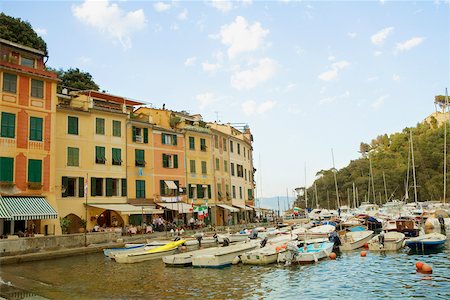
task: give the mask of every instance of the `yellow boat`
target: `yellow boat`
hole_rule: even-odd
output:
[[[162,246],[147,250],[131,253],[118,254],[114,256],[115,261],[119,263],[131,263],[140,262],[157,258],[167,255],[171,254],[177,250],[179,246],[180,246],[186,242],[186,240],[179,240],[177,241],[170,242]]]

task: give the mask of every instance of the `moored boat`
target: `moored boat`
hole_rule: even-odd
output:
[[[325,258],[329,256],[333,249],[334,243],[330,242],[323,242],[319,243],[306,244],[305,246],[298,247],[293,243],[289,243],[286,251],[278,255],[278,262],[284,262],[288,265],[292,263],[310,263],[317,262],[321,259]]]
[[[343,251],[353,250],[364,246],[364,244],[368,242],[374,232],[370,230],[364,230],[366,231],[361,231],[347,232],[341,235],[340,236],[341,244],[339,247],[340,250]]]
[[[192,258],[196,255],[211,253],[215,252],[220,247],[212,247],[210,248],[206,248],[198,250],[181,253],[172,255],[167,255],[162,257],[162,259],[166,266],[182,267],[187,266],[191,266],[192,264]]]
[[[398,232],[392,231],[383,234],[374,236],[368,243],[369,250],[374,251],[396,251],[402,248],[404,243],[405,238],[405,234]]]
[[[163,246],[161,246],[148,250],[144,250],[136,252],[128,253],[121,253],[114,255],[115,261],[119,263],[133,263],[158,258],[165,255],[171,254],[177,250],[179,246],[185,243],[185,240],[180,240],[176,241],[170,242]]]
[[[417,251],[432,250],[439,249],[443,247],[444,247],[447,238],[445,235],[438,233],[429,233],[431,234],[426,234],[418,236],[413,238],[407,239],[405,244],[411,249]]]

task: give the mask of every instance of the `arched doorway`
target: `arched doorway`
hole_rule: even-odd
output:
[[[124,226],[124,222],[122,217],[115,211],[110,210],[106,210],[100,214],[97,218],[97,224],[101,227],[122,227]]]
[[[74,214],[70,214],[65,217],[66,218],[70,221],[67,231],[67,233],[71,234],[80,232],[80,228],[84,228],[84,226],[81,218]]]

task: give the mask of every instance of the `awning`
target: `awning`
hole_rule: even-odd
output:
[[[255,209],[255,207],[250,205],[246,205],[247,210],[248,209],[253,210]]]
[[[166,181],[164,181],[166,185],[167,185],[169,189],[173,190],[177,190],[177,187],[175,183],[173,182],[175,181],[164,180]]]
[[[247,210],[251,211],[252,209],[248,207],[247,207],[244,205],[233,204],[233,206],[237,207],[243,210]]]
[[[225,209],[230,210],[232,212],[239,212],[239,209],[232,207],[228,205],[222,204],[217,204],[217,206],[218,206]]]
[[[178,202],[172,203],[174,202],[169,203],[165,202],[163,203],[157,203],[157,204],[170,210],[178,211],[180,213],[191,213],[193,212],[192,207],[193,206],[182,202]]]
[[[59,216],[56,211],[47,201],[45,197],[23,197],[15,196],[1,197],[0,195],[0,218],[11,220],[27,220],[50,219],[55,219]]]
[[[160,209],[156,209],[155,207],[151,206],[138,206],[127,204],[110,204],[92,203],[88,203],[88,206],[107,210],[111,210],[116,211],[122,214],[132,215],[135,214],[160,214],[164,213],[164,210]]]

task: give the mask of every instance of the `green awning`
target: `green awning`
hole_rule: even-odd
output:
[[[45,197],[27,197],[13,196],[1,197],[0,195],[0,218],[11,220],[27,220],[50,219],[56,219],[58,215],[54,208],[48,203]]]

